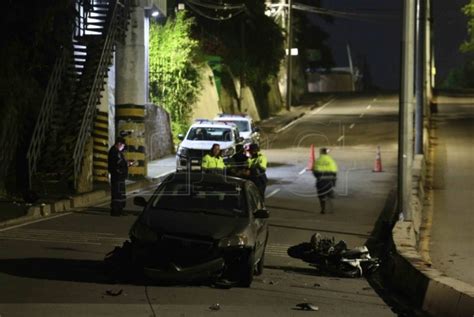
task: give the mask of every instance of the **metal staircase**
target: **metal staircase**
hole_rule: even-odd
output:
[[[63,49],[63,53],[55,65],[49,82],[27,155],[29,165],[30,187],[41,182],[40,187],[44,189],[46,183],[56,183],[62,186],[67,184],[71,187],[76,188],[82,164],[85,145],[91,135],[96,108],[101,99],[109,68],[112,62],[114,48],[117,42],[124,39],[130,15],[130,0],[76,0],[75,32],[69,49]]]

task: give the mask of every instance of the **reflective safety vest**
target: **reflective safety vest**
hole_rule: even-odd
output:
[[[336,173],[338,172],[338,168],[336,163],[332,157],[326,154],[321,154],[315,161],[313,167],[313,171],[316,172],[327,172]]]
[[[251,169],[259,169],[262,173],[266,171],[267,167],[267,158],[260,152],[258,152],[256,157],[250,157],[248,161],[248,167]]]
[[[203,170],[211,170],[213,169],[222,170],[225,168],[225,164],[223,158],[220,156],[215,157],[210,155],[211,154],[207,154],[203,157],[201,166]]]

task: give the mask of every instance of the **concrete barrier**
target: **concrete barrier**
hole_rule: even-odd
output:
[[[446,276],[439,271],[431,267],[430,263],[425,262],[418,251],[425,200],[425,187],[428,169],[424,155],[416,155],[413,163],[412,178],[412,187],[409,204],[412,220],[401,220],[396,223],[392,231],[393,247],[393,254],[387,269],[387,277],[391,286],[406,297],[417,309],[421,309],[433,316],[474,317],[474,287],[461,281]],[[425,129],[425,153],[429,153],[429,139],[428,130]]]

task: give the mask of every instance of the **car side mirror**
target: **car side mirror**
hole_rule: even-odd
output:
[[[254,214],[254,217],[258,219],[264,219],[269,218],[269,212],[265,209],[261,209],[257,210]]]
[[[253,132],[260,132],[261,131],[259,127],[254,127],[253,130]]]
[[[239,136],[237,139],[237,142],[240,143],[244,141],[244,138]]]
[[[136,196],[133,201],[134,205],[145,207],[147,204],[147,202],[145,198],[140,196]]]
[[[184,135],[180,133],[181,134],[177,134],[179,135],[177,136],[180,141],[183,141],[184,139]]]

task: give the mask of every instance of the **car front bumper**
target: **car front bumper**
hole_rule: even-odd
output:
[[[223,258],[220,257],[215,259],[188,267],[181,267],[171,262],[167,269],[144,267],[144,273],[148,278],[162,282],[190,282],[202,280],[206,280],[213,277],[218,276],[223,272],[225,262]]]

